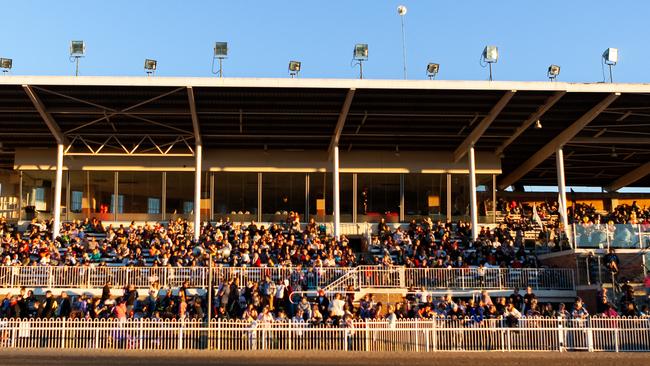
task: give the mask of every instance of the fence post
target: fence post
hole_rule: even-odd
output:
[[[143,332],[143,318],[140,318],[139,321],[139,349],[142,350],[143,348],[143,337],[144,339]]]
[[[368,319],[365,319],[365,351],[368,352],[370,351],[370,341],[369,336],[370,338],[369,330],[369,326]]]
[[[428,353],[430,349],[429,339],[430,333],[430,328],[426,328],[425,326],[425,333],[424,331],[425,339],[425,351]],[[432,324],[435,324],[433,321],[432,322]]]
[[[565,345],[563,324],[562,319],[559,317],[557,318],[558,322],[558,342],[559,352],[561,352],[566,351]]]
[[[61,321],[62,319],[61,326],[62,324],[61,333],[61,348],[64,349],[65,347],[66,328],[66,318],[62,318]]]
[[[220,318],[218,319],[217,320],[217,350],[221,350],[221,318]]]
[[[618,325],[615,329],[614,327],[615,333],[614,331],[615,341],[615,352],[619,353],[619,328]]]
[[[291,319],[289,319],[288,326],[287,338],[288,342],[288,348],[291,352],[292,348],[292,324],[293,320]]]
[[[591,323],[591,319],[588,319],[587,322],[587,334],[588,350],[589,352],[593,352],[594,351],[593,342],[593,329]]]
[[[94,335],[95,333],[95,341],[94,343],[95,347],[93,348],[98,349],[99,347],[99,324],[101,324],[94,321],[91,323],[94,324],[95,328]]]
[[[419,334],[418,336],[419,330],[419,319],[416,318],[415,321],[415,351],[418,352],[419,352]]]
[[[178,342],[177,349],[182,350],[183,348],[183,320],[180,320],[178,324],[179,324],[178,333]]]

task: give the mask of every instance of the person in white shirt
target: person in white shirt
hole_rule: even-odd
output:
[[[330,313],[330,316],[333,317],[339,318],[343,316],[344,314],[344,308],[345,302],[343,301],[340,293],[335,294],[335,299],[331,301],[328,309]]]

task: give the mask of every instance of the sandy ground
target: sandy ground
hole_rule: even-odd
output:
[[[83,350],[56,350],[28,349],[26,350],[1,350],[0,355],[0,365],[98,365],[127,366],[182,365],[186,366],[199,365],[279,365],[286,366],[299,365],[303,366],[328,365],[382,365],[497,365],[501,366],[516,365],[572,366],[585,365],[594,366],[603,365],[650,366],[650,353],[588,353],[584,352],[568,353],[533,353],[529,352],[509,353],[493,352],[489,353],[479,352],[413,354],[401,353],[319,352],[293,352],[271,351],[240,352],[208,351],[125,351]]]

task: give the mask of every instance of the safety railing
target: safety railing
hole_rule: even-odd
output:
[[[506,289],[531,287],[536,290],[575,290],[574,271],[571,269],[522,269],[462,268],[446,269],[369,266],[349,267],[213,267],[212,277],[215,284],[224,282],[229,279],[237,280],[242,287],[250,281],[258,282],[268,277],[275,282],[288,280],[295,291],[314,291],[320,288],[325,288],[329,291],[342,292],[352,286],[355,290],[361,288],[425,288],[429,290],[444,289]],[[186,280],[191,288],[207,288],[209,279],[209,267],[103,267],[83,266],[79,267],[61,266],[0,266],[0,287],[5,288],[36,287],[41,288],[102,288],[109,280],[115,289],[132,284],[137,288],[147,288],[153,283],[157,281],[161,287],[180,287]]]
[[[477,268],[444,269],[428,268],[406,268],[405,287],[425,288],[429,290],[454,289],[480,289],[493,290],[531,287],[535,290],[575,290],[574,270],[570,269],[547,269],[543,268],[527,269]]]
[[[235,351],[258,350],[285,350],[364,351],[368,352],[385,351],[427,352],[446,351],[595,351],[621,352],[626,351],[650,351],[650,318],[613,318],[567,319],[553,318],[489,319],[468,318],[464,319],[406,319],[390,321],[341,320],[337,323],[316,325],[302,321],[249,322],[214,320],[210,322],[191,320],[178,321],[155,319],[117,320],[54,319],[0,320],[0,348],[116,349],[168,350],[179,349],[229,350]]]

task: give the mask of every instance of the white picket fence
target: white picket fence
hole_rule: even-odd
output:
[[[584,320],[571,320],[540,318],[520,319],[516,326],[508,328],[502,320],[485,320],[479,322],[468,319],[461,320],[441,319],[431,320],[415,319],[399,320],[395,322],[355,320],[339,326],[327,325],[314,326],[308,323],[287,321],[270,323],[215,320],[209,323],[198,321],[177,321],[146,319],[121,321],[117,320],[79,320],[60,319],[0,320],[0,348],[119,349],[164,350],[168,349],[243,350],[288,350],[363,351],[369,352],[386,351],[427,352],[446,351],[571,351],[575,350],[620,352],[625,351],[650,351],[650,318],[595,318]]]
[[[217,284],[230,278],[239,280],[240,285],[244,285],[249,281],[259,282],[268,276],[274,281],[288,279],[292,284],[299,283],[303,290],[313,290],[326,287],[339,280],[342,292],[349,284],[356,288],[425,288],[429,290],[458,289],[506,289],[531,287],[535,290],[575,290],[574,271],[571,269],[501,269],[455,268],[447,269],[368,266],[360,266],[355,268],[333,267],[316,267],[308,268],[286,267],[213,267],[213,279]],[[209,279],[207,267],[103,267],[83,266],[79,267],[59,266],[0,266],[0,288],[38,287],[43,288],[101,288],[110,279],[113,287],[117,288],[132,284],[139,288],[148,288],[153,281],[158,281],[162,287],[179,287],[187,280],[191,288],[207,288]]]

